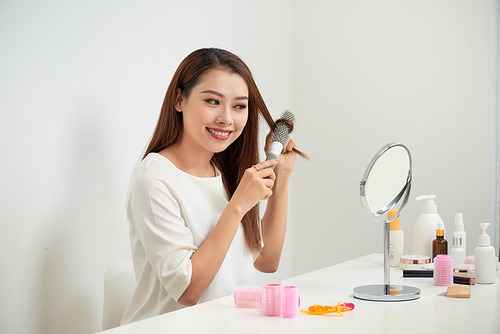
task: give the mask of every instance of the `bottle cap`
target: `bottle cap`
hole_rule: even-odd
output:
[[[400,229],[400,217],[399,217],[394,220],[395,221],[390,222],[390,231],[399,231]],[[388,215],[388,220],[390,220],[398,211],[398,209],[393,209],[389,211],[387,215]]]
[[[482,232],[479,236],[478,239],[478,245],[481,246],[490,246],[490,238],[488,234],[486,232],[487,227],[491,224],[489,223],[481,223],[480,225]]]
[[[417,202],[418,201],[425,199],[426,200],[423,205],[422,208],[424,209],[422,209],[424,213],[436,213],[437,211],[437,204],[436,206],[434,199],[437,197],[434,195],[424,195],[416,198]]]
[[[463,214],[461,213],[456,213],[455,216],[455,231],[464,231]]]
[[[400,267],[403,269],[422,269],[423,266],[428,264],[432,261],[431,260],[429,256],[419,255],[402,255],[400,258]]]
[[[444,230],[444,224],[442,222],[438,222],[438,229],[436,231],[436,236],[443,236],[445,235]]]

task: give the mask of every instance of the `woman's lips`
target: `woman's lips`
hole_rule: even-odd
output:
[[[224,140],[228,139],[232,131],[217,129],[207,128],[208,131],[210,135],[216,139],[220,140]]]

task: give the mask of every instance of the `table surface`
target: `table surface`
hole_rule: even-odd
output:
[[[318,333],[329,332],[354,333],[453,333],[464,333],[468,330],[483,334],[492,333],[500,333],[500,282],[493,284],[477,284],[472,286],[470,298],[451,298],[445,296],[447,288],[433,285],[433,278],[403,278],[401,268],[391,268],[391,284],[411,286],[421,289],[421,297],[411,301],[391,301],[385,302],[361,300],[353,297],[352,289],[362,285],[383,284],[383,254],[372,254],[282,281],[282,285],[294,285],[298,287],[301,300],[301,308],[306,309],[313,304],[326,305],[335,305],[339,302],[355,303],[355,309],[344,313],[343,317],[309,315],[301,313],[295,318],[270,317],[262,315],[262,311],[258,309],[235,307],[233,296],[229,296],[113,329],[103,332],[109,334],[142,333],[274,333]]]

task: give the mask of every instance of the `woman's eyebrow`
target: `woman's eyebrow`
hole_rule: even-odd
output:
[[[218,96],[222,98],[226,97],[222,94],[216,91],[212,90],[206,90],[201,92],[202,94],[205,93],[210,93]],[[236,100],[248,100],[250,99],[246,96],[235,97]]]

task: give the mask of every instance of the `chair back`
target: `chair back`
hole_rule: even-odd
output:
[[[136,282],[132,260],[112,264],[106,271],[104,277],[103,313],[102,326],[102,330],[106,330],[120,325],[122,317],[132,297],[136,286]]]

